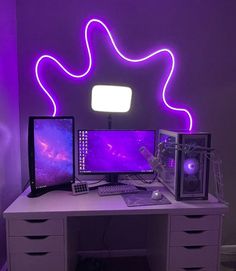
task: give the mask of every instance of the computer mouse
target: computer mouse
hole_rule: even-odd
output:
[[[162,194],[159,190],[156,190],[152,192],[151,199],[155,200],[159,200],[162,199],[163,195]]]

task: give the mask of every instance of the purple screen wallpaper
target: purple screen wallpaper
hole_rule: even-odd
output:
[[[154,154],[155,144],[155,131],[151,130],[142,131],[122,130],[93,130],[87,131],[83,130],[79,130],[78,133],[79,145],[78,143],[79,150],[78,154],[79,158],[78,161],[79,173],[112,173],[116,172],[118,173],[135,172],[139,173],[152,172],[152,168],[140,152],[139,149],[144,146],[151,152]]]
[[[72,119],[59,119],[53,118],[51,119],[35,119],[34,126],[34,134],[35,156],[35,177],[36,187],[52,186],[72,181],[73,177],[73,123]]]

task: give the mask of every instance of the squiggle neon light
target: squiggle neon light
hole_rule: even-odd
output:
[[[99,24],[105,29],[116,52],[120,57],[128,62],[136,63],[143,62],[153,57],[158,54],[164,53],[168,53],[171,58],[171,68],[162,90],[162,98],[165,105],[170,109],[176,111],[184,112],[188,116],[189,122],[189,131],[191,131],[193,123],[191,114],[187,109],[183,108],[178,108],[171,105],[167,102],[166,97],[166,90],[169,82],[173,73],[175,65],[175,59],[173,54],[170,50],[166,48],[160,49],[151,53],[146,56],[139,58],[135,59],[129,58],[122,53],[118,48],[109,30],[105,24],[101,20],[95,19],[91,19],[87,24],[85,28],[85,37],[86,47],[88,55],[89,60],[87,69],[82,73],[77,75],[70,72],[55,58],[49,55],[42,55],[37,61],[35,68],[35,72],[37,80],[40,86],[45,93],[51,101],[53,105],[53,116],[55,116],[57,111],[57,107],[55,102],[52,96],[43,84],[40,79],[39,74],[39,67],[40,63],[44,60],[51,60],[55,62],[64,72],[73,78],[79,79],[87,76],[91,69],[93,63],[92,58],[90,46],[88,36],[89,29],[92,24]]]

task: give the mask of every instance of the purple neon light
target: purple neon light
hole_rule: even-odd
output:
[[[184,161],[184,171],[186,174],[190,174],[191,175],[196,174],[199,170],[199,163],[197,159],[193,158],[189,159],[188,159]]]
[[[191,132],[193,123],[192,117],[190,113],[187,109],[183,108],[178,108],[171,105],[167,102],[166,97],[166,92],[168,84],[172,76],[174,70],[175,64],[175,59],[173,54],[170,49],[165,48],[157,50],[147,55],[140,58],[133,59],[126,56],[119,50],[108,28],[101,20],[95,19],[91,19],[86,25],[84,35],[85,33],[85,39],[86,47],[88,55],[88,66],[83,73],[77,75],[70,72],[55,58],[49,55],[43,55],[37,60],[35,68],[35,72],[37,80],[40,86],[45,93],[53,104],[53,112],[52,116],[55,116],[57,112],[57,107],[55,102],[52,96],[49,91],[45,87],[40,79],[39,72],[39,67],[40,63],[44,60],[50,60],[54,62],[67,74],[73,78],[78,79],[82,78],[87,76],[91,69],[93,63],[92,58],[91,51],[91,47],[89,42],[88,35],[89,29],[92,24],[100,24],[106,31],[115,50],[115,51],[120,57],[128,62],[136,63],[143,62],[153,57],[158,54],[166,53],[170,56],[171,60],[171,67],[167,78],[164,84],[162,91],[162,98],[165,105],[170,109],[174,111],[184,112],[188,116],[189,124],[188,128]]]

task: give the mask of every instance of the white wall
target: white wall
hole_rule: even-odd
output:
[[[1,0],[0,5],[0,215],[0,270],[6,260],[5,222],[2,216],[2,213],[17,196],[20,192],[21,184],[21,177],[20,144],[19,121],[19,110],[18,87],[17,65],[16,42],[16,25],[15,0]]]

